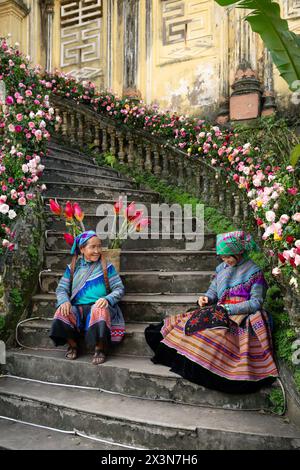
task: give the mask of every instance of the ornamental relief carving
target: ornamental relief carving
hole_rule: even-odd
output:
[[[200,55],[205,51],[213,46],[213,34],[212,1],[203,0],[196,1],[194,0],[162,0],[161,5],[162,39],[160,48],[159,57],[160,63],[167,63],[176,60],[187,60]]]
[[[300,17],[300,0],[284,0],[280,3],[282,3],[283,9],[283,17],[287,19],[291,18],[296,18]]]
[[[103,7],[102,0],[62,0],[60,10],[60,25],[61,55],[60,64],[62,69],[67,67],[69,72],[76,76],[79,79],[92,79],[102,74],[101,61],[102,56],[101,45],[102,15]],[[73,70],[69,70],[70,66]]]

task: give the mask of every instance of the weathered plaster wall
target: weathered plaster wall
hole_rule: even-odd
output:
[[[222,102],[228,100],[239,64],[246,62],[257,72],[257,76],[269,93],[274,93],[285,107],[290,106],[290,94],[287,86],[272,64],[269,55],[260,39],[243,19],[247,11],[234,8],[221,8],[212,0],[84,0],[0,0],[0,26],[2,34],[12,33],[12,42],[19,41],[22,50],[31,56],[33,62],[74,74],[81,79],[91,79],[100,87],[110,89],[119,95],[136,89],[148,104],[156,102],[163,108],[196,115],[214,113]],[[280,0],[282,16],[288,19],[293,31],[300,32],[300,0]]]

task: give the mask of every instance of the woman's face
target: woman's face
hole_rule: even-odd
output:
[[[241,257],[240,255],[239,255],[235,257],[233,256],[221,256],[222,261],[229,265],[233,267],[234,266],[240,261]]]
[[[90,238],[85,245],[85,246],[80,248],[81,253],[83,254],[86,261],[98,261],[101,254],[101,241],[97,238],[99,237],[93,236],[95,237]]]

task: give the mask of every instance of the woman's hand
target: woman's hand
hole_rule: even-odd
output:
[[[208,304],[208,300],[209,301],[207,296],[200,296],[198,300],[198,303],[200,307],[203,307]]]
[[[61,304],[59,308],[63,316],[66,317],[70,314],[72,306],[70,302],[66,302],[62,304]]]
[[[105,308],[108,307],[108,301],[104,298],[100,298],[100,300],[99,298],[95,304],[95,307],[101,308]]]

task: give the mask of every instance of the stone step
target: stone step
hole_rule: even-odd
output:
[[[198,239],[200,234],[195,235],[194,233],[184,235],[180,234],[172,233],[170,239],[163,239],[161,233],[151,233],[151,238],[147,238],[150,236],[145,232],[140,232],[138,239],[127,238],[122,245],[122,249],[127,250],[139,250],[137,251],[146,250],[158,251],[167,250],[184,250],[188,244],[192,242],[195,243]],[[65,241],[63,235],[64,231],[61,232],[50,230],[45,231],[46,241],[46,250],[65,250],[68,246]],[[205,234],[203,237],[204,244],[202,249],[209,250],[213,250],[215,247],[215,234]],[[97,231],[99,237],[101,238],[103,247],[107,247],[109,240],[105,238],[106,234]],[[84,221],[86,229],[88,230],[97,229],[92,225],[86,224],[86,218]]]
[[[211,251],[201,251],[173,250],[153,251],[149,250],[145,251],[122,250],[121,255],[121,271],[128,271],[188,271],[207,270],[211,271],[215,269],[218,263],[215,252]],[[67,265],[71,260],[71,256],[68,250],[53,251],[45,251],[44,261],[46,269],[58,270],[65,269]]]
[[[70,170],[54,168],[50,167],[46,167],[43,172],[43,176],[41,181],[47,180],[52,181],[58,178],[60,182],[66,182],[71,184],[75,183],[79,183],[87,186],[91,185],[94,186],[106,186],[114,188],[124,188],[139,189],[138,184],[132,181],[126,180],[119,178],[110,176],[102,175],[95,175],[85,174],[79,171]]]
[[[127,195],[128,199],[137,199],[140,201],[146,201],[154,203],[159,203],[159,194],[152,191],[136,190],[127,187],[115,188],[103,185],[88,185],[77,183],[54,181],[43,181],[47,188],[43,195],[53,199],[57,198],[66,197],[71,200],[78,198],[97,199],[116,199],[121,195]]]
[[[167,316],[185,312],[191,308],[196,307],[196,302],[202,292],[195,294],[161,294],[157,293],[145,294],[126,294],[120,303],[121,308],[126,322],[160,322]],[[37,294],[32,297],[32,308],[31,312],[33,317],[53,318],[55,310],[56,298],[54,294]]]
[[[256,412],[236,411],[192,406],[121,396],[95,390],[84,390],[61,386],[38,383],[5,377],[1,378],[0,401],[0,415],[8,417],[17,417],[21,420],[60,429],[76,429],[89,435],[150,449],[190,450],[209,449],[261,449],[268,450],[300,449],[300,431],[292,424],[286,423],[281,417],[262,415]]]
[[[197,232],[196,230],[196,218],[188,218],[184,220],[181,218],[155,217],[151,216],[144,211],[143,216],[150,219],[150,225],[148,231],[150,236],[151,232],[157,233],[161,232],[166,237],[170,234],[177,233],[177,236],[183,235],[185,231],[191,234],[196,234],[200,237],[199,229]],[[114,217],[113,215],[101,215],[105,212],[99,206],[99,215],[91,213],[85,213],[83,222],[86,228],[92,228],[95,230],[98,224],[102,221],[105,221],[99,227],[100,231],[106,228],[108,222],[112,228]],[[47,228],[59,231],[64,230],[65,226],[65,220],[53,214],[50,210],[46,212],[47,218]],[[122,226],[124,219],[123,215],[118,220],[119,226]]]
[[[144,333],[147,323],[126,323],[126,333],[123,341],[118,345],[111,348],[110,355],[120,355],[150,357],[154,354],[153,353],[145,341]],[[29,348],[39,348],[54,349],[55,347],[52,341],[49,337],[51,326],[51,320],[42,319],[37,321],[33,319],[21,325],[18,329],[18,339],[23,346]],[[51,317],[52,318],[55,307],[53,308]],[[66,348],[59,348],[61,349],[67,349]]]
[[[70,434],[63,434],[60,430],[48,429],[42,427],[38,427],[29,423],[22,423],[0,418],[0,450],[10,450],[14,451],[23,450],[27,451],[32,450],[54,450],[59,451],[70,450],[68,451],[85,450],[97,451],[102,450],[129,450],[111,442],[101,442],[82,437],[71,433],[69,429]]]
[[[21,377],[55,383],[100,388],[119,393],[153,399],[158,399],[199,406],[209,406],[235,410],[264,410],[269,411],[270,402],[268,396],[275,386],[265,388],[254,394],[232,395],[210,390],[185,380],[162,365],[155,365],[147,358],[116,356],[109,355],[106,362],[95,370],[95,366],[91,363],[92,355],[80,355],[76,361],[71,361],[65,358],[64,353],[60,351],[42,351],[17,349],[8,351],[5,369],[8,374]]]
[[[77,149],[68,148],[68,147],[64,145],[60,145],[59,143],[55,143],[53,142],[48,142],[47,147],[47,156],[53,157],[52,156],[61,158],[71,161],[69,162],[76,161],[87,164],[91,164],[97,166],[94,156],[86,154]],[[118,170],[110,169],[113,171],[117,171]]]
[[[102,199],[93,197],[91,198],[77,197],[72,197],[72,202],[78,202],[82,209],[85,213],[96,214],[97,212],[97,208],[102,205],[105,204],[113,205],[118,199],[118,195],[113,195],[113,197],[106,197]],[[146,208],[149,214],[151,214],[151,207],[153,202],[145,200],[146,201],[141,201],[138,197],[132,198],[127,197],[127,206],[132,202],[136,202],[136,206],[137,210],[142,210],[140,209]],[[54,195],[49,197],[43,194],[43,198],[45,206],[49,206],[49,198],[57,199],[58,202],[64,205],[71,198],[64,196],[58,196]]]
[[[115,170],[109,167],[96,165],[90,161],[75,160],[71,157],[67,156],[63,156],[60,154],[55,154],[49,153],[47,156],[42,158],[42,163],[46,168],[50,167],[54,167],[60,170],[72,170],[81,172],[82,174],[86,174],[98,176],[107,176],[120,178],[125,179],[130,179],[126,176]]]
[[[120,272],[121,277],[127,294],[134,293],[146,294],[155,292],[163,294],[176,293],[185,294],[203,292],[207,290],[214,272],[212,271],[203,271],[155,272],[148,271],[144,272],[139,271],[135,272]],[[45,293],[54,293],[58,283],[64,271],[43,271],[40,273],[41,287],[41,291]]]

